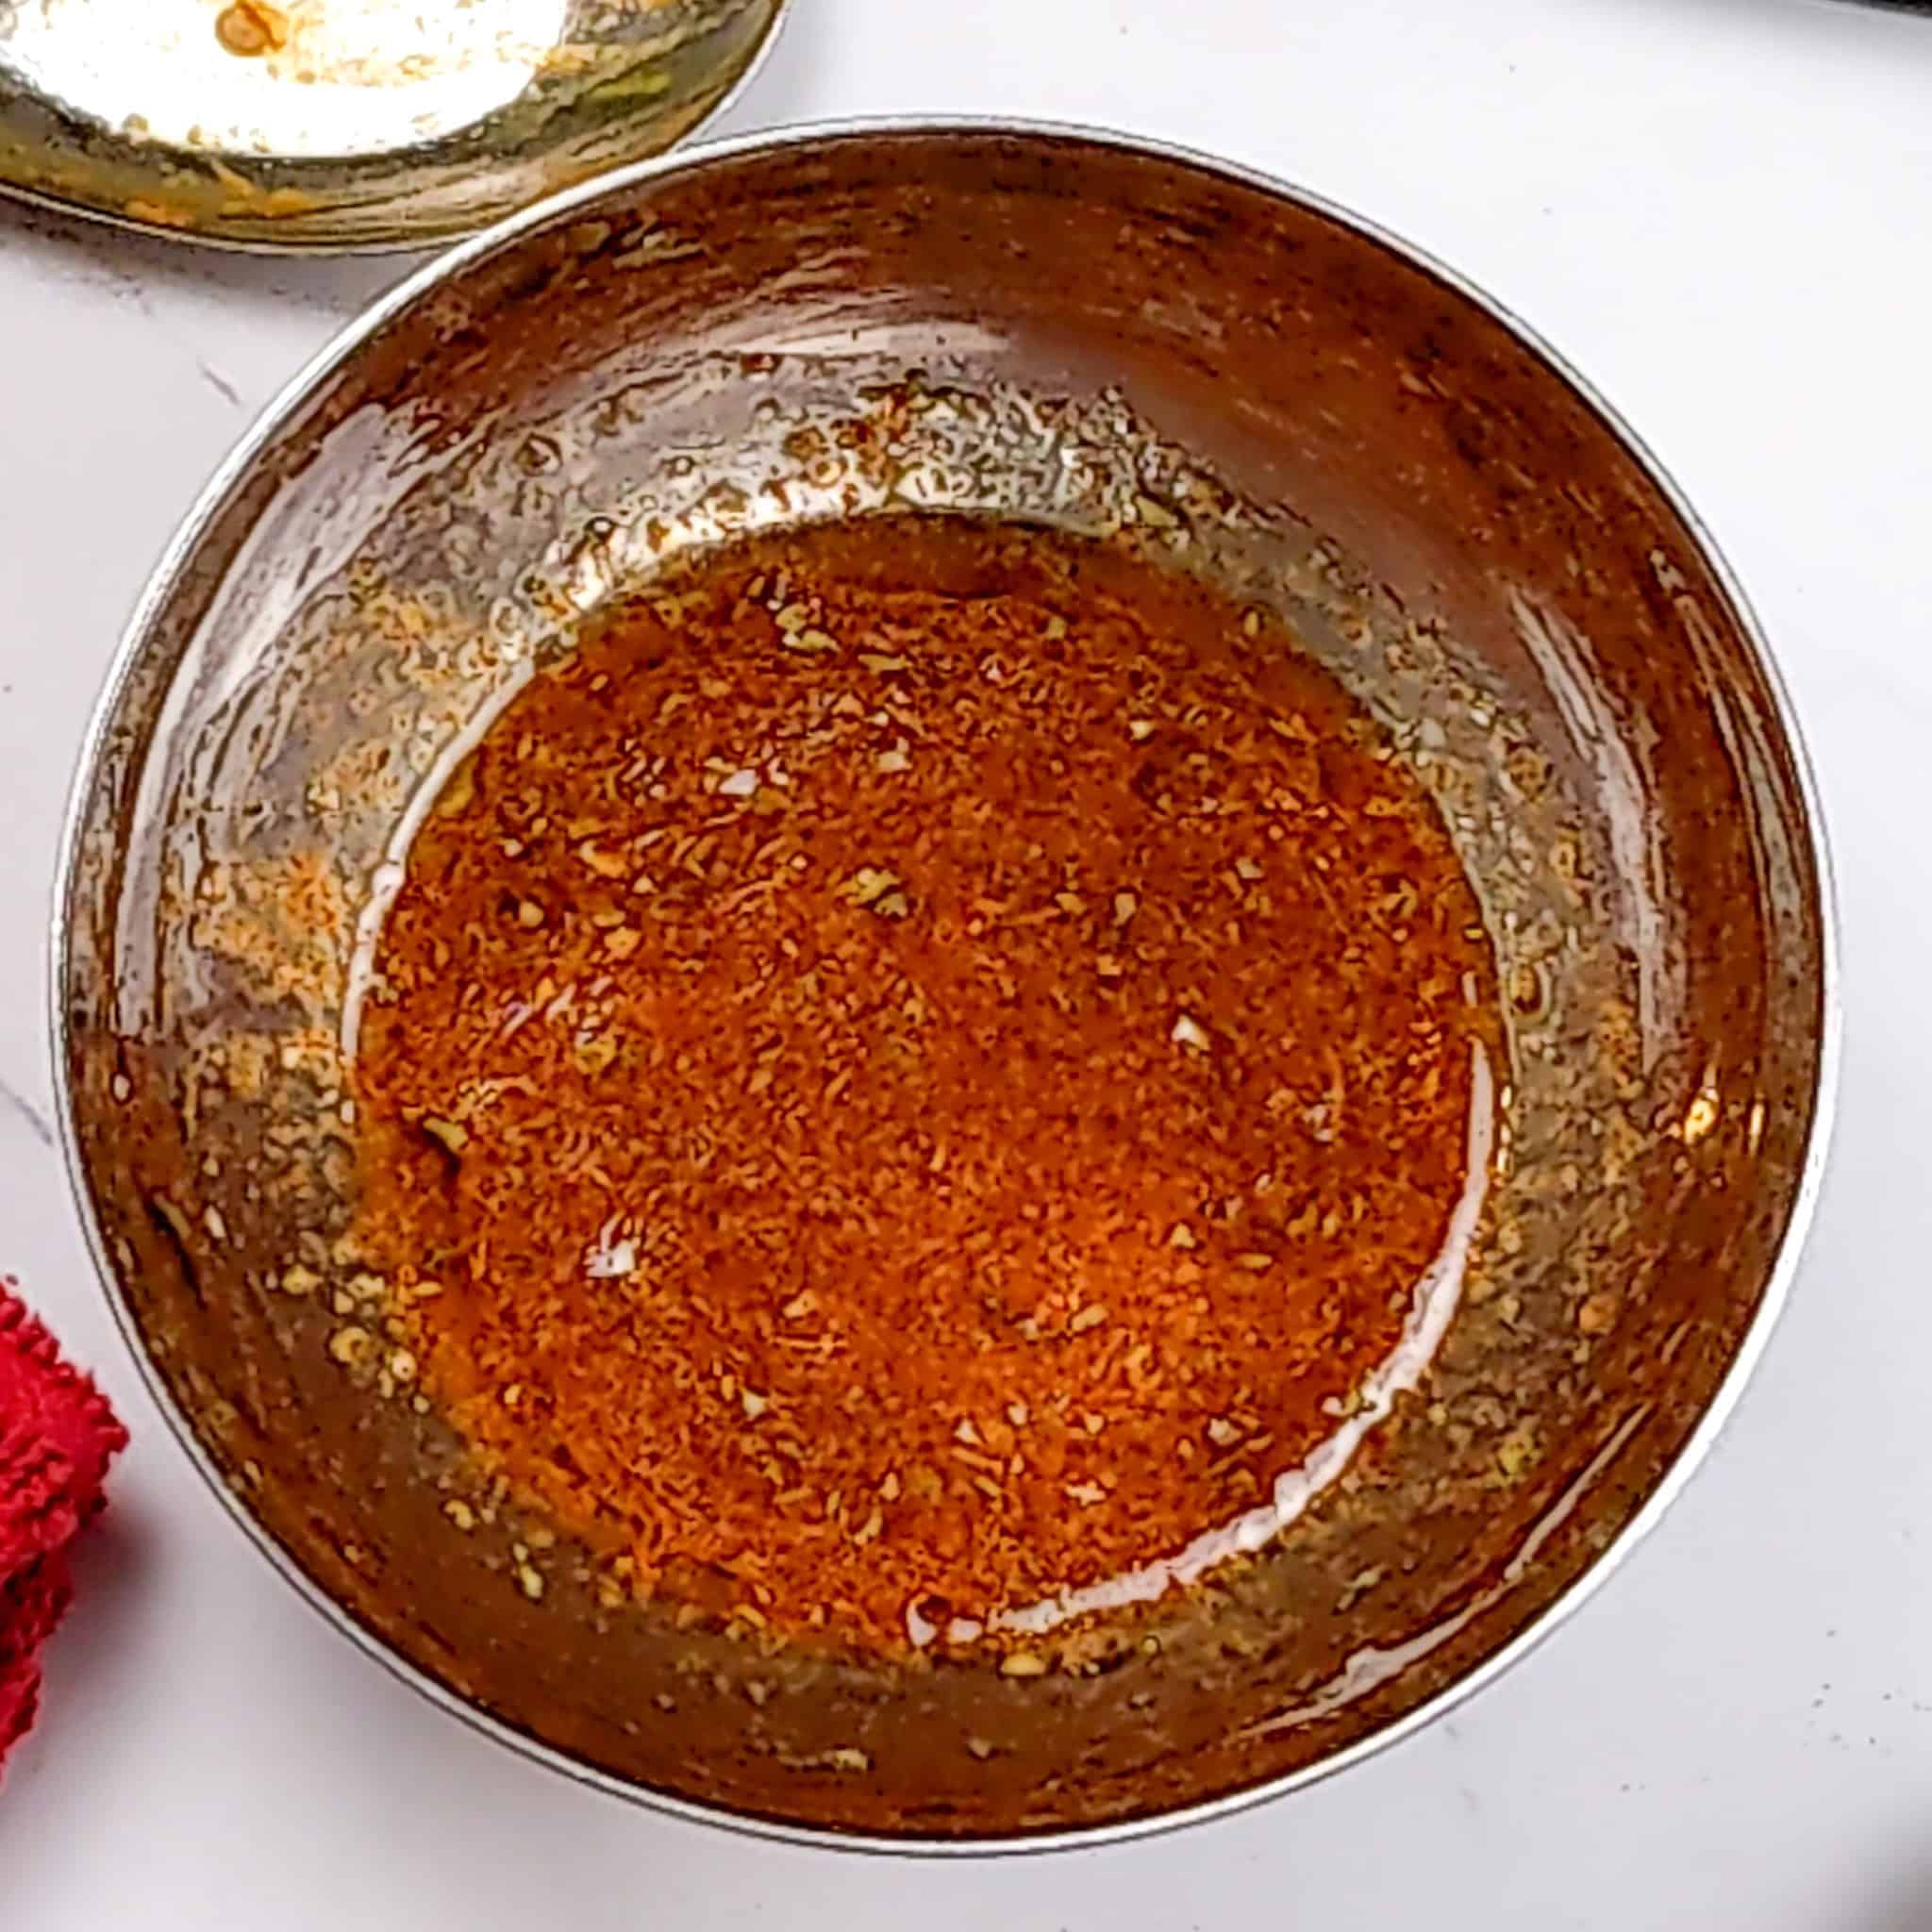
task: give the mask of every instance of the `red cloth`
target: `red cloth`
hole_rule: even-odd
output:
[[[40,1698],[40,1649],[57,1623],[71,1595],[65,1548],[78,1528],[100,1507],[108,1461],[126,1442],[125,1431],[91,1380],[62,1359],[52,1338],[12,1291],[12,1281],[0,1278],[0,1761],[32,1723]]]

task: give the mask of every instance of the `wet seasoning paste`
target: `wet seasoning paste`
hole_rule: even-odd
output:
[[[1291,1515],[1421,1369],[1451,1306],[1487,1158],[1491,953],[1437,811],[1374,724],[1270,623],[1096,545],[941,519],[890,518],[725,552],[659,594],[616,610],[515,699],[455,777],[414,841],[360,1027],[358,1086],[373,1124],[360,1196],[361,1241],[391,1278],[421,1386],[510,1488],[624,1558],[634,1586],[781,1633],[813,1631],[882,1649],[1004,1635],[1015,1674],[1032,1665],[1021,1635],[1191,1577]]]

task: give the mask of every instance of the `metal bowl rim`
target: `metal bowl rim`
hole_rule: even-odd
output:
[[[1832,861],[1816,776],[1787,684],[1757,615],[1714,537],[1668,470],[1607,399],[1537,331],[1477,284],[1402,236],[1331,200],[1263,171],[1185,146],[1099,126],[1017,118],[892,116],[826,120],[680,148],[595,177],[520,210],[424,264],[341,328],[279,391],[211,476],[166,546],[123,632],[85,734],[61,830],[52,910],[49,1035],[59,1136],[69,1182],[99,1283],[149,1394],[209,1490],[287,1583],[332,1626],[413,1690],[482,1735],[582,1784],[676,1819],[802,1846],[919,1857],[991,1857],[1121,1844],[1234,1815],[1358,1765],[1445,1716],[1512,1668],[1573,1618],[1654,1529],[1703,1463],[1729,1421],[1784,1309],[1816,1210],[1835,1123],[1841,1058],[1842,1003],[1840,919]],[[1378,245],[1474,305],[1546,364],[1621,441],[1693,540],[1733,611],[1771,694],[1774,715],[1795,772],[1818,891],[1821,1001],[1817,1075],[1804,1162],[1770,1276],[1731,1362],[1678,1456],[1626,1524],[1585,1570],[1521,1632],[1420,1706],[1324,1759],[1258,1784],[1156,1815],[1039,1834],[950,1838],[844,1832],[741,1812],[636,1784],[569,1756],[474,1706],[369,1631],[301,1569],[227,1485],[149,1355],[118,1282],[81,1163],[64,989],[69,905],[78,867],[80,832],[111,719],[151,629],[229,495],[303,402],[412,302],[498,249],[593,202],[675,172],[831,140],[940,135],[1093,144],[1225,180],[1291,202]]]
[[[559,204],[587,185],[609,183],[634,171],[651,167],[674,156],[687,157],[701,146],[708,152],[729,145],[728,142],[705,142],[703,133],[734,108],[768,62],[793,18],[793,0],[774,0],[774,17],[748,61],[712,105],[660,154],[590,176],[589,180],[530,204],[493,224],[447,226],[421,237],[390,237],[378,240],[287,240],[172,227],[0,176],[0,197],[92,225],[234,256],[287,259],[366,258],[440,251],[497,232],[531,210]],[[273,399],[268,411],[278,412],[289,398],[285,390]],[[351,321],[370,318],[385,297]],[[347,346],[339,336],[328,346]]]

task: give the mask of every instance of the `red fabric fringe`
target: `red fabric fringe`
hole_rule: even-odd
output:
[[[63,1360],[51,1336],[12,1291],[13,1282],[0,1278],[0,1761],[34,1721],[41,1687],[40,1650],[67,1606],[71,1591],[65,1547],[81,1525],[101,1507],[107,1465],[126,1441],[125,1431],[90,1378]]]

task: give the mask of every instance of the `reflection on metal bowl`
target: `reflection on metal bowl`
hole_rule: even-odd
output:
[[[1822,836],[1792,725],[1761,641],[1706,537],[1628,434],[1519,326],[1441,270],[1334,209],[1214,163],[1076,132],[945,126],[807,131],[636,170],[518,219],[414,278],[324,356],[227,464],[155,578],[106,695],[74,807],[58,938],[57,1042],[75,1181],[111,1295],[170,1414],[266,1552],[333,1620],[425,1690],[503,1740],[626,1795],[817,1841],[976,1850],[1131,1834],[1289,1789],[1408,1731],[1509,1662],[1587,1593],[1676,1491],[1733,1402],[1786,1289],[1819,1176],[1835,1059],[1832,939]],[[1449,827],[1494,946],[1506,1024],[1488,1191],[1461,1298],[1417,1388],[1391,1384],[1238,1560],[1165,1573],[1107,1614],[1109,1641],[1008,1674],[967,1642],[900,1659],[815,1651],[612,1590],[598,1555],[515,1494],[463,1505],[466,1454],[431,1402],[348,1373],[329,1342],[362,1291],[329,1274],[353,1203],[359,1118],[347,1099],[352,967],[392,882],[400,831],[475,725],[589,613],[724,540],[908,509],[1011,519],[1115,544],[1278,618],[1384,730]]]

